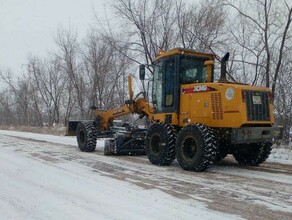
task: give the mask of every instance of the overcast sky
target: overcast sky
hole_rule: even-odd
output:
[[[28,55],[39,55],[44,56],[55,47],[54,38],[58,28],[61,26],[65,28],[74,28],[77,32],[79,37],[83,37],[94,21],[94,11],[100,16],[104,15],[104,4],[105,0],[0,0],[0,69],[5,70],[9,68],[14,72],[21,72],[22,65],[26,63]]]

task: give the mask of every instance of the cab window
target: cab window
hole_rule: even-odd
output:
[[[180,61],[180,71],[179,69],[180,77],[180,83],[183,84],[198,83],[202,83],[206,81],[206,68],[204,64],[205,59],[199,59],[195,57],[191,56],[181,56]]]

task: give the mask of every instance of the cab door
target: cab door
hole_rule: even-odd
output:
[[[155,63],[153,89],[153,102],[156,115],[155,114],[155,119],[167,123],[176,124],[177,119],[178,103],[179,89],[178,80],[177,63],[176,56],[172,56],[161,60],[159,62]]]

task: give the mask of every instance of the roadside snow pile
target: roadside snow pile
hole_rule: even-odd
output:
[[[291,145],[284,147],[286,146],[274,146],[268,159],[268,160],[272,162],[276,162],[288,164],[292,164],[292,143],[289,144]]]
[[[279,148],[281,149],[273,149],[271,153],[272,157],[275,158],[285,160],[292,160],[292,151],[289,149],[283,149]]]
[[[47,134],[41,134],[28,132],[24,132],[5,130],[0,130],[0,134],[16,137],[34,140],[47,142],[59,144],[69,145],[77,147],[77,141],[75,136],[59,136]],[[101,150],[103,150],[104,145],[104,141],[102,140],[97,140],[97,142],[96,149]]]

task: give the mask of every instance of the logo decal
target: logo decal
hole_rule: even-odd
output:
[[[196,86],[188,88],[184,88],[181,90],[181,94],[188,94],[193,93],[204,92],[215,91],[217,90],[211,87],[206,86],[208,85],[199,85],[197,86]]]

